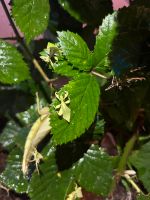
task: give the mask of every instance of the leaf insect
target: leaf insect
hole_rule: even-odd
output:
[[[59,116],[62,116],[63,118],[64,119],[68,122],[70,122],[70,119],[71,111],[69,107],[66,105],[70,103],[70,98],[68,97],[68,93],[66,90],[63,96],[63,94],[58,94],[56,91],[55,95],[56,97],[60,102],[60,104],[59,104],[54,108],[59,111],[57,111],[57,112]]]
[[[66,200],[72,200],[79,199],[83,198],[82,189],[80,186],[79,188],[76,184],[75,189],[72,193],[69,194]]]
[[[60,52],[59,48],[54,44],[49,42],[48,41],[47,48],[43,50],[40,54],[41,55],[40,58],[47,63],[49,63],[51,67],[53,67],[53,63],[54,61],[58,61],[58,56],[60,56]]]
[[[22,164],[22,171],[25,176],[28,172],[28,167],[29,163],[35,161],[37,171],[39,172],[38,169],[38,165],[40,161],[43,157],[37,150],[37,146],[51,130],[51,127],[49,123],[49,108],[47,107],[40,109],[40,104],[39,100],[38,93],[36,93],[37,109],[40,116],[34,123],[30,130],[25,143],[23,159]],[[31,160],[32,156],[34,158]]]

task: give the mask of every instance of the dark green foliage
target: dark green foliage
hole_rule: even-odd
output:
[[[125,72],[130,68],[135,68],[144,66],[148,64],[148,49],[146,49],[147,44],[148,46],[149,40],[149,34],[150,12],[150,3],[148,0],[146,3],[143,1],[139,0],[137,1],[132,3],[130,7],[127,8],[125,7],[118,11],[117,23],[118,27],[117,36],[113,44],[113,48],[111,61],[112,63],[112,67],[117,75],[123,74]]]
[[[51,109],[52,114],[51,115],[51,122],[53,138],[55,143],[58,144],[66,143],[75,139],[85,132],[89,127],[94,120],[97,109],[98,108],[99,98],[100,93],[98,84],[96,80],[92,75],[83,74],[70,81],[63,89],[63,91],[68,91],[70,99],[70,104],[69,106],[71,110],[71,118],[69,123],[60,117],[60,119],[55,109]],[[52,104],[55,105],[55,102]]]
[[[149,200],[150,199],[150,195],[146,195],[142,194],[140,195],[138,195],[137,200]]]
[[[27,88],[26,86],[25,92],[24,89],[21,85],[21,83],[19,87],[18,85],[12,86],[4,85],[0,85],[0,115],[3,115],[7,113],[9,115],[13,115],[19,112],[21,112],[27,109],[28,109],[29,106],[34,103],[34,99],[32,94],[30,92],[30,88],[28,87],[28,83],[24,83],[22,84],[26,84]]]
[[[55,149],[53,148],[51,149],[50,149],[46,159],[45,159],[43,164],[42,164],[40,169],[41,173],[39,176],[36,172],[36,174],[34,174],[31,180],[30,186],[29,195],[33,200],[39,200],[41,199],[46,200],[50,198],[54,200],[59,200],[66,199],[67,196],[72,190],[75,182],[74,181],[72,170],[67,170],[63,172],[62,173],[58,171],[55,159]]]
[[[97,146],[91,146],[91,147],[84,156],[84,157],[80,159],[76,167],[76,171],[75,175],[78,182],[82,187],[88,191],[104,196],[107,196],[110,191],[112,185],[113,175],[112,176],[113,168],[113,163],[110,156],[109,156],[105,153],[103,149],[99,149],[99,147]]]
[[[0,41],[0,60],[1,58],[0,67],[0,82],[7,84],[14,84],[25,80],[30,78],[29,71],[29,70],[26,64],[23,60],[22,56],[16,49],[16,48],[9,44],[1,40]]]
[[[7,162],[7,166],[5,170],[1,175],[0,173],[0,182],[1,182],[9,188],[19,193],[25,193],[27,191],[28,183],[26,179],[24,178],[21,170],[22,156],[22,151],[18,148],[16,148],[12,150],[8,158]]]
[[[150,167],[150,162],[149,158],[150,154],[150,142],[149,142],[142,146],[142,147],[139,151],[135,152],[133,152],[132,156],[131,154],[130,160],[131,164],[137,169],[139,179],[141,180],[144,186],[147,190],[149,193],[150,191],[150,169],[149,165]]]
[[[149,68],[150,58],[149,34],[150,16],[150,2],[145,0],[134,0],[129,8],[125,7],[112,14],[112,8],[111,1],[93,0],[76,1],[68,0],[59,0],[60,4],[73,16],[77,19],[97,29],[96,25],[101,24],[99,32],[95,38],[95,45],[92,52],[82,37],[70,31],[58,31],[58,44],[49,43],[49,48],[44,50],[47,61],[44,67],[50,68],[50,75],[53,79],[44,83],[40,78],[35,77],[33,69],[31,65],[32,79],[25,60],[33,61],[33,57],[26,50],[32,50],[34,43],[29,47],[25,42],[19,41],[23,56],[11,45],[3,41],[0,42],[0,79],[1,83],[0,88],[0,114],[5,116],[8,120],[0,136],[0,142],[9,153],[6,169],[0,174],[0,183],[19,193],[28,193],[31,200],[68,200],[69,195],[75,195],[71,199],[78,199],[76,191],[77,187],[83,191],[106,197],[110,196],[115,199],[114,192],[123,179],[130,191],[131,187],[141,193],[137,196],[137,200],[149,199],[148,195],[143,195],[142,192],[149,193],[150,177],[150,144],[149,140],[150,122],[150,72]],[[19,0],[13,0],[13,16],[19,28],[23,32],[28,43],[45,30],[48,24],[49,16],[49,1]],[[29,161],[28,175],[24,178],[21,168],[25,143],[28,133],[34,133],[29,138],[29,147],[32,156],[35,148],[42,154],[43,158],[38,164],[39,174],[37,172],[35,162],[30,163],[33,157]],[[41,107],[49,106],[49,120],[42,127],[43,117],[38,115],[33,99],[35,92],[39,92]],[[35,139],[42,137],[46,127],[51,131],[39,144],[35,145]],[[131,177],[132,181],[123,174],[127,169],[134,170],[125,172],[136,172],[136,176]],[[44,77],[41,65],[35,65],[39,70],[40,74]],[[32,64],[37,64],[36,59]],[[37,118],[39,123],[35,125]],[[34,123],[34,129],[30,131]],[[45,100],[41,102],[41,97]],[[109,11],[109,15],[105,16]]]
[[[70,0],[59,0],[59,1],[63,8],[69,12],[69,14],[76,18],[78,20],[82,22],[84,22],[93,25],[97,25],[101,24],[102,19],[109,13],[112,13],[112,2],[109,0],[104,0],[106,1],[100,0],[81,0],[83,1],[77,0],[76,1]]]
[[[35,108],[36,108],[33,104],[28,110],[24,112],[18,113],[17,118],[19,122],[20,120],[20,124],[12,120],[7,123],[0,136],[0,143],[7,149],[13,149],[15,146],[16,144],[23,152],[24,148],[24,145],[27,134],[29,131],[33,122],[37,119],[38,116],[36,112],[35,114]],[[24,128],[23,126],[24,124]]]
[[[17,126],[16,125],[14,121],[9,121],[5,127],[1,135],[0,136],[0,143],[4,145],[2,146],[8,149],[10,148],[10,149],[14,147],[15,145],[14,138],[18,133],[19,131],[20,133],[21,127]]]
[[[108,58],[108,56],[111,50],[112,46],[113,39],[115,38],[117,31],[116,32],[117,26],[116,19],[116,15],[115,13],[112,15],[108,15],[103,21],[102,26],[100,26],[99,31],[99,33],[96,38],[96,43],[94,49],[93,61],[94,65],[93,66],[96,70],[101,72],[105,71],[110,64]]]
[[[43,0],[42,2],[39,0],[15,0],[13,6],[13,16],[17,24],[20,29],[24,34],[27,41],[28,42],[29,42],[37,36],[44,32],[45,31],[48,25],[49,15],[49,9],[50,11],[49,5],[49,1],[47,0]]]

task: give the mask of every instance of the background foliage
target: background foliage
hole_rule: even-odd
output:
[[[77,189],[81,187],[84,200],[88,192],[100,200],[113,197],[117,199],[116,194],[117,188],[123,188],[126,199],[128,190],[134,199],[149,199],[150,172],[149,163],[150,145],[149,138],[150,110],[149,93],[150,88],[149,79],[150,37],[149,33],[150,15],[150,3],[146,0],[135,0],[129,7],[125,7],[113,13],[111,1],[85,1],[60,0],[56,3],[45,0],[43,2],[30,0],[26,1],[14,0],[12,4],[12,17],[7,13],[8,17],[17,37],[17,44],[13,45],[0,39],[0,109],[1,127],[0,141],[3,147],[8,153],[7,165],[0,175],[0,183],[6,187],[19,193],[26,193],[31,200],[50,199],[55,200],[70,199],[79,199]],[[34,162],[30,163],[28,176],[23,176],[21,166],[26,138],[32,126],[38,117],[35,99],[35,94],[38,90],[41,106],[49,105],[51,131],[37,147],[38,151],[44,156],[39,165],[40,175],[36,171]],[[67,98],[71,101],[67,105],[71,111],[70,123],[66,121],[63,117],[58,115],[56,107],[61,103],[55,95],[56,90],[58,95],[63,95],[68,92]],[[44,55],[48,62],[44,62],[40,59],[40,53],[44,48]],[[51,49],[46,47],[48,41],[56,44]],[[38,41],[35,37],[44,32]],[[16,26],[20,29],[24,37],[17,31]],[[1,1],[6,13],[5,1]],[[136,176],[131,176],[131,171]],[[83,29],[83,23],[87,26]]]

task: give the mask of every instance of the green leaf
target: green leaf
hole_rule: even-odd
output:
[[[22,127],[18,125],[18,124],[13,121],[9,121],[2,132],[2,133],[0,136],[0,143],[2,143],[3,147],[8,148],[6,149],[11,149],[16,145],[21,149],[23,150],[26,137],[30,129],[33,124],[33,122],[37,119],[38,115],[36,110],[36,106],[34,105],[32,105],[27,111],[23,112],[17,114],[17,117],[22,124],[26,126],[24,127]]]
[[[83,39],[77,34],[67,31],[61,31],[63,32],[58,32],[58,37],[60,45],[64,55],[65,55],[69,62],[71,63],[77,68],[81,70],[87,71],[91,69],[91,55],[90,51],[87,46],[87,45]]]
[[[17,116],[18,118],[24,125],[29,127],[31,124],[32,126],[32,124],[39,116],[38,112],[37,111],[37,105],[31,105],[29,109],[23,112],[17,113]]]
[[[29,78],[30,78],[29,72],[28,68],[26,64],[23,60],[22,56],[16,49],[16,48],[9,44],[1,40],[0,41],[0,82],[8,84],[12,84],[20,82],[25,80]]]
[[[0,173],[0,182],[1,182],[9,188],[19,193],[23,193],[27,191],[28,184],[27,180],[23,178],[23,175],[21,169],[22,156],[22,152],[17,148],[15,148],[8,156],[7,165],[5,169],[1,175]]]
[[[3,146],[4,147],[8,149],[13,149],[11,148],[15,146],[14,137],[21,131],[21,127],[20,127],[17,125],[16,124],[14,121],[9,121],[6,125],[3,131],[0,136],[0,142]]]
[[[0,136],[0,142],[2,145],[2,146],[8,150],[12,150],[15,145],[17,145],[17,147],[19,147],[22,151],[24,150],[24,146],[26,139],[27,135],[29,132],[31,127],[30,126],[26,127],[21,127],[13,121],[9,121],[3,131],[1,135]]]
[[[24,148],[27,136],[29,132],[31,127],[30,126],[28,127],[21,128],[20,133],[19,131],[17,135],[16,133],[16,135],[13,140],[14,140],[14,142],[17,146],[18,148],[19,146],[20,150],[24,151]]]
[[[103,135],[104,133],[104,127],[105,123],[104,119],[100,119],[102,120],[98,120],[95,127],[94,134],[99,135]]]
[[[82,23],[86,23],[91,26],[95,27],[99,24],[101,24],[102,19],[109,13],[113,13],[112,2],[111,0],[90,0],[59,0],[59,2],[66,11],[72,16],[76,19],[82,22]]]
[[[79,71],[72,68],[72,66],[68,65],[69,64],[65,61],[59,61],[58,64],[54,64],[54,72],[60,75],[70,77],[78,76],[79,75]]]
[[[17,25],[24,34],[27,41],[28,42],[45,31],[47,27],[49,18],[49,14],[50,10],[49,1],[47,0],[24,0],[14,0],[13,3],[12,13]]]
[[[144,144],[140,150],[135,152],[131,155],[129,160],[132,165],[137,169],[139,179],[141,180],[145,188],[149,193],[150,191],[150,166],[149,168],[150,164],[150,142],[149,142],[145,144]]]
[[[70,3],[68,0],[58,0],[59,2],[66,11],[72,16],[76,19],[82,22],[80,15],[78,12],[74,11],[75,10],[71,8]]]
[[[110,191],[112,185],[113,175],[113,163],[112,158],[105,153],[104,150],[95,145],[92,145],[91,147],[84,156],[84,157],[80,159],[76,167],[76,168],[75,174],[78,184],[88,191],[91,192],[95,193],[99,195],[106,196]]]
[[[35,98],[33,98],[33,96],[30,92],[30,88],[24,88],[23,84],[24,85],[28,86],[29,79],[28,81],[24,81],[20,83],[13,85],[1,85],[0,83],[0,115],[6,116],[11,115],[11,116],[17,114],[15,113],[21,112],[28,109],[30,105],[32,105],[34,102]],[[35,91],[34,94],[35,96]]]
[[[97,111],[99,103],[99,99],[100,91],[99,86],[96,79],[91,75],[85,74],[81,74],[81,75],[77,77],[73,80],[68,83],[63,89],[63,91],[68,91],[70,102],[69,108],[71,109],[71,115],[70,124],[61,117],[59,117],[56,111],[53,107],[58,102],[56,101],[53,102],[53,106],[51,108],[51,122],[53,138],[56,144],[59,144],[66,143],[75,139],[85,132],[89,127],[94,120],[95,115]]]
[[[67,196],[71,191],[74,184],[74,180],[72,176],[72,170],[67,170],[61,173],[58,173],[58,171],[55,159],[55,149],[53,148],[52,147],[49,151],[49,156],[45,159],[43,164],[41,165],[40,170],[41,172],[39,176],[37,173],[34,173],[34,175],[32,177],[29,190],[29,196],[30,196],[32,200],[48,200],[46,199],[59,200],[66,199]]]
[[[150,200],[150,194],[148,195],[141,194],[137,196],[137,200]]]
[[[109,15],[104,19],[102,24],[99,29],[99,33],[97,37],[96,38],[96,43],[94,49],[93,55],[94,59],[93,58],[94,65],[98,71],[105,71],[109,65],[108,54],[110,53],[112,45],[113,40],[116,35],[116,27],[115,17],[115,13],[111,15]]]
[[[132,68],[136,68],[142,66],[148,66],[149,68],[149,48],[143,48],[143,47],[147,42],[149,37],[150,11],[150,1],[142,0],[137,0],[130,3],[132,4],[128,7],[125,7],[117,11],[117,25],[118,27],[117,32],[117,36],[114,41],[113,44],[113,50],[111,53],[111,66],[113,69],[116,75],[120,76]],[[138,11],[140,10],[141,12]]]
[[[112,124],[113,122],[113,126],[119,126],[123,133],[126,130],[131,131],[133,130],[135,122],[137,119],[137,114],[136,114],[138,110],[141,106],[146,105],[146,102],[142,102],[147,99],[146,95],[150,84],[146,81],[139,81],[137,85],[135,85],[135,84],[130,87],[126,87],[127,85],[125,84],[122,90],[117,89],[117,93],[116,91],[116,87],[110,89],[106,92],[104,91],[103,93],[103,97],[105,113],[107,113],[107,117],[108,115],[111,122]]]
[[[33,124],[37,119],[39,116],[39,114],[38,114],[36,105],[31,105],[29,109],[28,110],[17,114],[17,117],[24,126],[25,127],[22,127],[19,133],[14,137],[14,141],[17,146],[23,151],[24,150],[24,146],[27,138],[27,136],[30,130],[33,125]]]
[[[104,119],[100,119],[102,120],[98,120],[96,123],[95,128],[93,134],[93,135],[95,139],[98,138],[96,139],[100,138],[99,139],[104,135],[104,127],[105,123]]]

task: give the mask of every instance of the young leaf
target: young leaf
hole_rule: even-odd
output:
[[[8,84],[12,84],[20,82],[25,80],[29,78],[30,78],[29,72],[28,68],[21,55],[16,49],[16,48],[9,44],[1,40],[0,41],[0,82]]]
[[[102,24],[99,29],[99,33],[97,37],[96,38],[96,43],[94,48],[93,57],[94,65],[98,71],[104,71],[109,64],[108,57],[108,55],[111,50],[112,43],[114,38],[116,35],[116,29],[115,14],[111,14],[113,15],[109,15],[104,19]]]
[[[91,69],[91,55],[90,51],[87,46],[87,45],[83,39],[77,34],[67,31],[61,31],[63,32],[58,32],[58,37],[61,48],[64,54],[70,63],[71,63],[77,68],[81,70],[87,71]]]
[[[46,199],[59,200],[66,199],[67,195],[72,191],[74,183],[74,180],[72,176],[72,170],[67,170],[61,173],[59,173],[56,165],[55,156],[55,149],[53,148],[48,152],[50,152],[49,155],[42,165],[41,164],[40,170],[41,172],[39,176],[36,172],[33,176],[31,180],[29,191],[29,196],[30,196],[32,200],[48,200]]]
[[[0,182],[1,182],[9,188],[19,193],[23,193],[27,191],[28,184],[27,180],[23,178],[23,175],[21,170],[22,154],[22,153],[19,148],[15,148],[8,156],[7,165],[5,169],[1,175],[0,173]]]
[[[76,167],[75,175],[76,179],[80,186],[81,186],[88,191],[91,192],[95,193],[99,195],[106,196],[110,191],[112,183],[113,177],[113,162],[110,156],[109,156],[101,149],[97,146],[92,145],[91,147],[84,156],[84,157],[80,159]]]
[[[49,17],[49,13],[50,9],[49,2],[48,0],[35,0],[37,1],[31,0],[14,0],[13,3],[12,13],[17,25],[24,34],[27,41],[28,42],[33,39],[40,34],[47,28]]]
[[[51,110],[51,122],[53,138],[56,144],[59,144],[66,143],[75,139],[85,132],[89,127],[94,120],[95,115],[97,111],[99,103],[99,99],[100,91],[98,83],[96,79],[91,75],[85,74],[81,74],[81,75],[77,77],[73,80],[68,83],[63,89],[63,91],[67,91],[70,99],[70,103],[69,107],[71,110],[71,116],[70,123],[69,123],[65,120],[63,118],[59,117],[55,109],[53,108]],[[54,100],[52,108],[54,105],[55,108],[56,101],[55,102]]]
[[[79,75],[79,71],[74,69],[73,68],[72,66],[68,65],[69,64],[65,61],[60,61],[56,64],[54,64],[54,72],[60,75],[61,75],[69,77],[74,77]]]
[[[150,166],[149,168],[150,164],[150,158],[149,160],[150,154],[150,142],[149,142],[142,146],[142,148],[138,151],[134,152],[130,157],[130,160],[129,160],[132,165],[137,169],[139,179],[141,180],[145,188],[149,193],[150,191]]]
[[[61,54],[59,49],[56,44],[55,44],[48,42],[47,47],[48,48],[46,48],[41,52],[40,53],[41,56],[40,57],[42,60],[48,64],[49,64],[49,66],[53,68],[53,60],[54,62],[59,60],[58,59],[58,58]]]

